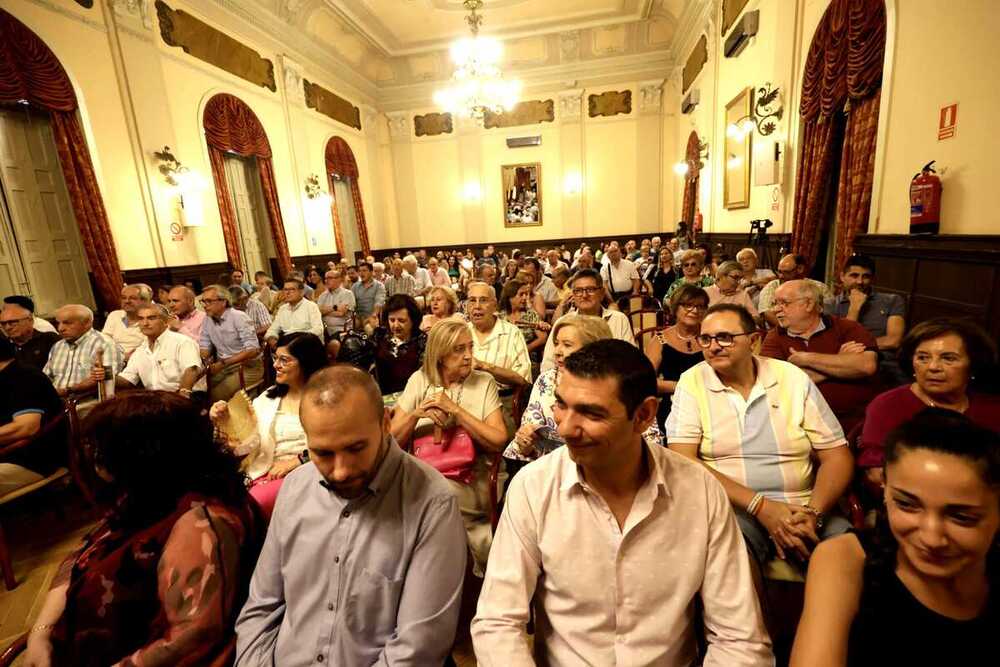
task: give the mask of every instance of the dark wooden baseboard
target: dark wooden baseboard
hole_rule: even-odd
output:
[[[223,262],[194,265],[189,265],[128,270],[123,272],[126,283],[144,283],[156,290],[163,285],[181,285],[190,280],[197,280],[204,286],[218,282],[221,274],[231,271],[230,264]]]

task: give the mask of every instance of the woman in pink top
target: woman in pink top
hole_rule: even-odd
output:
[[[996,361],[996,345],[980,327],[966,320],[954,318],[935,318],[916,325],[901,343],[899,361],[904,374],[913,376],[915,381],[880,394],[868,405],[859,445],[858,466],[864,469],[865,480],[873,490],[884,485],[884,441],[889,432],[927,407],[945,408],[962,413],[979,425],[1000,433],[1000,397],[969,390],[978,374],[984,374]]]
[[[709,306],[721,303],[729,303],[745,307],[756,321],[758,318],[758,312],[746,290],[740,287],[740,282],[743,277],[743,273],[738,262],[729,259],[720,265],[716,274],[716,283],[703,288],[709,297]]]

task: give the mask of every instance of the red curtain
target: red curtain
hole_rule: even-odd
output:
[[[342,223],[340,219],[336,198],[331,198],[331,217],[333,224],[336,248],[341,255],[342,259],[348,259],[343,252],[345,246],[342,233]],[[328,173],[327,175],[329,191],[332,196],[335,192],[334,184],[335,180],[333,175],[327,168]]]
[[[885,43],[885,0],[833,0],[816,30],[806,61],[803,79],[800,109],[803,131],[794,201],[792,251],[806,257],[810,264],[815,262],[819,236],[822,230],[827,193],[831,186],[834,144],[834,114],[844,111],[851,115],[853,107],[864,106],[864,116],[852,125],[850,116],[841,154],[852,159],[842,160],[837,201],[870,202],[875,138],[873,133],[868,144],[872,157],[861,159],[862,144],[850,146],[853,141],[867,142],[867,134],[859,128],[877,124],[878,104],[863,104],[879,94]],[[838,207],[838,229],[846,228],[843,234],[838,232],[837,257],[853,244],[854,235],[867,225],[868,208],[844,210]]]
[[[114,242],[84,135],[76,113],[78,105],[70,80],[56,57],[38,36],[7,12],[0,8],[0,104],[27,103],[34,108],[49,112],[54,138],[68,192],[80,232],[81,239],[97,292],[96,296],[101,310],[118,309],[123,280]]]
[[[210,149],[212,167],[227,253],[230,263],[237,267],[241,266],[236,220],[225,179],[223,156],[227,151],[244,157],[255,157],[258,168],[266,207],[268,213],[278,266],[283,275],[293,269],[278,199],[271,158],[272,154],[266,134],[259,120],[251,109],[240,98],[227,94],[217,94],[210,99],[203,114],[203,122],[206,139]]]
[[[842,150],[837,209],[838,221],[835,254],[835,265],[839,270],[853,251],[853,242],[856,235],[866,229],[871,201],[874,170],[874,158],[880,102],[880,91],[874,95],[852,105],[849,112]]]
[[[336,174],[344,178],[350,179],[351,190],[358,230],[360,244],[365,255],[370,254],[370,245],[360,190],[358,182],[359,178],[359,172],[353,152],[345,140],[339,137],[332,137],[326,145],[325,154],[326,169],[331,193],[333,192],[333,182],[331,174]],[[340,219],[334,202],[333,209],[334,232],[338,250],[343,254],[343,239]],[[352,262],[354,258],[345,258]]]
[[[685,182],[682,210],[682,220],[687,223],[689,229],[693,229],[695,214],[697,207],[699,176],[700,170],[696,167],[701,163],[699,138],[696,132],[692,131],[689,136],[686,149],[685,160],[688,166]]]

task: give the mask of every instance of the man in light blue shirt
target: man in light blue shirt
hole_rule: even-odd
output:
[[[372,376],[350,366],[335,366],[313,374],[301,398],[300,417],[308,442],[310,461],[286,477],[276,503],[268,534],[251,582],[249,596],[236,625],[238,667],[290,667],[321,664],[336,666],[442,665],[454,641],[467,555],[466,535],[457,503],[443,475],[402,451],[389,434],[389,416]]]

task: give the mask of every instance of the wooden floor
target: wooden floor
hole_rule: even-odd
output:
[[[11,554],[18,586],[10,592],[0,582],[0,653],[33,625],[55,574],[63,560],[76,548],[85,534],[96,522],[97,514],[88,508],[80,496],[71,489],[54,489],[44,493],[28,496],[6,506],[0,506],[0,518]],[[467,643],[456,648],[454,659],[459,667],[475,667],[476,663],[471,646]],[[54,507],[68,508],[59,513],[52,511]]]

